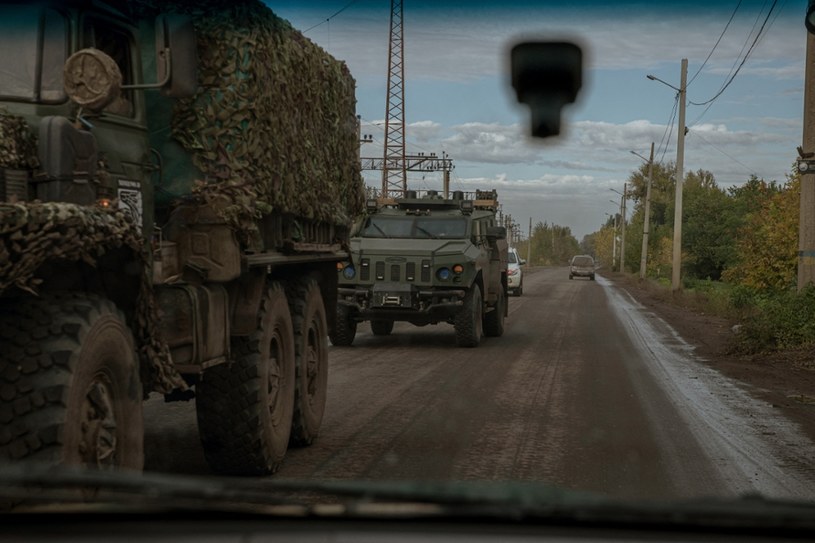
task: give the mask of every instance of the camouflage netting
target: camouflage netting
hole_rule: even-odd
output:
[[[231,223],[250,236],[256,232],[255,219],[264,213],[282,212],[343,226],[362,210],[364,186],[359,172],[355,103],[355,82],[344,63],[336,60],[256,0],[231,1],[223,0],[177,0],[169,2],[138,2],[140,17],[150,17],[158,11],[151,6],[158,5],[162,10],[192,14],[198,43],[200,89],[192,99],[178,100],[173,109],[172,135],[187,151],[202,174],[195,186],[183,191],[199,193],[209,200],[226,196],[231,203],[224,212]],[[168,172],[174,166],[165,162]]]
[[[36,294],[40,282],[35,273],[46,261],[61,260],[70,262],[83,261],[94,267],[100,256],[110,249],[126,246],[143,260],[142,239],[138,229],[122,210],[97,207],[85,207],[72,204],[35,202],[23,204],[0,203],[0,295],[13,287]],[[155,328],[158,318],[146,265],[142,260],[141,290],[136,315],[132,324],[140,350],[142,378],[146,391],[169,392],[175,388],[185,389],[186,385],[172,364],[167,346],[159,340],[160,336]]]
[[[0,168],[19,169],[33,169],[38,167],[39,163],[38,159],[36,138],[23,118],[9,113],[6,109],[0,108]]]

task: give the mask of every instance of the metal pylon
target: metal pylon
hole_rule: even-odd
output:
[[[388,79],[388,91],[386,107],[384,155],[382,182],[382,195],[386,197],[392,193],[402,194],[407,188],[405,162],[404,86],[403,23],[403,0],[391,0]]]

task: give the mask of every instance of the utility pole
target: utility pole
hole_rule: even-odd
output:
[[[815,162],[813,158],[815,154],[815,35],[807,32],[804,95],[803,130],[802,146],[798,149],[800,157],[798,164],[801,185],[800,190],[800,204],[797,290],[801,291],[807,284],[815,283]]]
[[[687,59],[681,59],[681,76],[679,94],[679,107],[678,126],[676,172],[675,208],[672,265],[672,291],[677,293],[681,288],[681,267],[682,245],[682,215],[684,170],[683,172],[684,150],[686,97]]]
[[[532,219],[530,216],[529,221],[529,231],[527,253],[527,263],[531,263],[531,256],[532,234]]]
[[[621,227],[621,243],[620,266],[620,272],[624,273],[625,269],[625,240],[626,218],[627,194],[627,183],[624,183],[624,188],[621,203],[621,214],[622,218]]]
[[[681,82],[678,88],[652,75],[647,75],[647,79],[659,81],[677,91],[679,104],[679,112],[677,145],[675,207],[672,266],[672,293],[681,290],[681,258],[682,250],[681,246],[682,232],[682,197],[684,173],[683,169],[684,153],[686,99],[687,59],[681,59]]]
[[[650,157],[647,162],[648,164],[648,174],[644,214],[643,233],[639,277],[642,281],[646,277],[648,245],[650,224],[650,205],[653,169],[654,149],[654,142],[651,142]],[[635,155],[642,157],[633,151],[630,151]]]

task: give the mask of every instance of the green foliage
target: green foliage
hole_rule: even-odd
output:
[[[580,253],[580,246],[571,232],[570,228],[552,224],[538,222],[533,228],[530,241],[532,245],[531,252],[532,263],[538,265],[560,265],[567,264],[574,255]]]
[[[742,286],[734,288],[731,294],[731,304],[742,312],[742,325],[738,334],[738,348],[745,352],[757,352],[805,346],[815,344],[815,286],[810,285],[799,293],[793,290],[773,291],[763,291]]]
[[[800,199],[800,180],[794,176],[785,186],[780,188],[775,185],[758,185],[751,188],[752,198],[742,202],[746,209],[752,209],[745,218],[743,226],[738,230],[738,235],[735,245],[736,262],[722,275],[725,280],[757,290],[785,291],[795,284],[797,276],[797,254],[798,222]]]

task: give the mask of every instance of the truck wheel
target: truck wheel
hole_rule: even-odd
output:
[[[0,308],[0,454],[0,460],[27,460],[50,464],[83,465],[101,469],[119,468],[141,470],[144,462],[143,441],[142,389],[133,338],[123,316],[112,302],[99,296],[83,293],[66,293],[33,300],[17,301]]]
[[[315,279],[294,283],[293,289],[288,289],[295,344],[295,386],[294,409],[290,445],[299,446],[310,445],[318,434],[323,417],[327,393],[328,358],[327,353],[327,327],[325,309],[319,286]]]
[[[231,363],[218,365],[206,370],[197,386],[196,404],[199,433],[206,459],[213,470],[223,473],[255,475],[270,474],[277,470],[283,459],[290,439],[294,406],[295,376],[295,351],[292,321],[285,293],[279,283],[270,283],[261,303],[257,329],[247,338],[233,337]]]
[[[370,323],[371,329],[374,335],[381,336],[385,336],[390,335],[393,329],[394,325],[394,321],[386,320],[372,320]]]
[[[521,283],[516,291],[516,296],[520,297],[523,293],[523,286],[522,281]]]
[[[357,322],[350,317],[350,311],[348,307],[338,303],[337,307],[336,322],[334,332],[329,335],[332,345],[337,346],[351,346],[355,337],[357,326]]]
[[[499,290],[497,301],[493,310],[484,315],[483,329],[486,336],[491,337],[499,337],[503,335],[504,331],[504,319],[507,300],[503,290]]]
[[[455,318],[454,323],[457,344],[461,347],[476,347],[479,345],[482,333],[482,316],[483,312],[481,291],[478,285],[474,285],[465,296],[463,306],[459,311]]]

